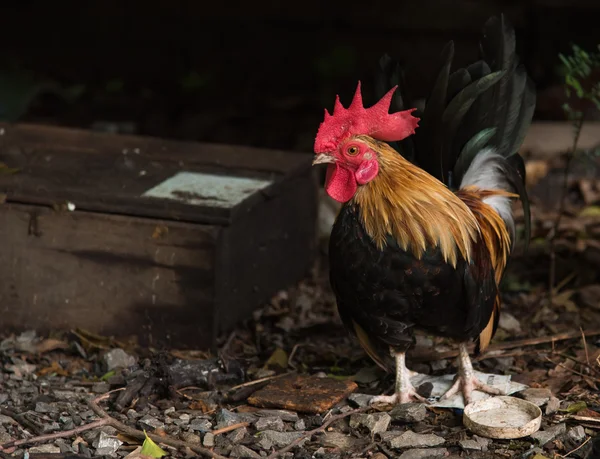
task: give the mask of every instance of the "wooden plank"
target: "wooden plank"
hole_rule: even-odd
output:
[[[43,332],[78,327],[106,335],[122,336],[138,333],[143,344],[178,346],[195,342],[199,347],[210,346],[215,326],[213,313],[215,244],[219,234],[218,228],[208,226],[80,212],[59,213],[34,206],[7,204],[0,206],[0,239],[2,243],[0,254],[0,307],[3,329],[33,328]]]
[[[27,203],[51,206],[58,202],[70,201],[83,210],[152,217],[207,223],[229,224],[237,213],[245,213],[253,206],[262,203],[271,195],[277,194],[280,183],[302,170],[310,168],[311,158],[307,155],[237,146],[217,145],[171,141],[144,137],[104,134],[91,131],[32,125],[16,125],[0,124],[0,159],[11,166],[21,168],[23,173],[0,177],[0,187],[8,196],[8,202]],[[211,173],[273,180],[273,184],[261,193],[257,193],[232,207],[217,207],[209,205],[192,205],[187,202],[143,197],[142,194],[180,171]]]
[[[306,275],[314,259],[317,241],[316,232],[318,184],[316,178],[318,174],[316,170],[308,170],[301,176],[286,181],[278,195],[269,200],[268,205],[257,206],[249,213],[234,224],[224,229],[221,240],[217,270],[217,311],[220,330],[222,331],[234,326],[240,317],[249,316],[254,307],[270,299],[277,290],[291,286]],[[237,315],[230,312],[237,309]]]

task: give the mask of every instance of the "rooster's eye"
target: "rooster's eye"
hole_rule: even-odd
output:
[[[353,156],[357,154],[359,150],[358,147],[354,146],[350,146],[347,150],[347,154]]]

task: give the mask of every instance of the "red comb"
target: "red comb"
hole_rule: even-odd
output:
[[[340,142],[353,135],[367,135],[375,139],[385,141],[399,141],[414,133],[420,119],[410,115],[415,109],[411,109],[391,114],[388,113],[393,93],[397,90],[397,85],[383,96],[379,102],[366,110],[363,105],[360,80],[352,101],[348,108],[343,107],[337,95],[332,116],[325,108],[324,120],[319,127],[314,146],[315,153],[329,152],[335,150]]]

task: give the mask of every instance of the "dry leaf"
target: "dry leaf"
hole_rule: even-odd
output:
[[[38,376],[43,376],[54,373],[61,376],[69,376],[69,373],[63,369],[57,361],[52,361],[51,365],[47,367],[40,369],[37,373]]]
[[[63,349],[69,349],[69,344],[64,341],[56,339],[49,338],[42,341],[36,345],[36,351],[41,354],[43,353],[50,352],[54,350]]]

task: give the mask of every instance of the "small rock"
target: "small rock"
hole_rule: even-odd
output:
[[[299,438],[304,434],[300,432],[279,432],[271,430],[267,430],[257,434],[260,439],[258,443],[264,449],[269,450],[273,445],[279,447],[284,447],[288,445]]]
[[[446,457],[448,454],[448,450],[444,448],[433,448],[429,449],[414,449],[408,450],[402,453],[399,457],[399,459],[426,459],[442,457]]]
[[[428,348],[434,347],[433,346],[433,340],[427,336],[418,334],[419,335],[415,335],[415,347]]]
[[[227,435],[228,440],[229,440],[234,444],[238,443],[244,439],[248,432],[246,427],[243,427],[236,429]]]
[[[447,368],[449,364],[449,360],[447,359],[441,359],[443,360],[439,360],[430,362],[431,369],[434,371],[439,371],[443,370]]]
[[[203,440],[203,445],[206,447],[213,447],[215,444],[215,435],[209,432],[205,434]]]
[[[384,432],[388,429],[391,419],[390,414],[383,412],[378,413],[368,414],[356,414],[351,416],[349,424],[351,428],[356,428],[363,426],[367,428],[371,434],[378,434]]]
[[[567,434],[567,438],[577,443],[585,439],[586,437],[585,429],[581,426],[576,426],[568,431]]]
[[[107,366],[107,370],[110,371],[120,369],[128,368],[136,364],[136,358],[126,353],[124,350],[117,348],[118,349],[113,349],[104,354],[104,360]]]
[[[339,432],[331,431],[333,432],[326,432],[321,436],[320,441],[321,445],[327,448],[338,448],[346,450],[351,448],[355,445],[357,440],[352,437]]]
[[[426,418],[427,412],[425,404],[421,403],[408,403],[404,404],[400,404],[395,406],[390,412],[391,419],[394,421],[406,423],[421,422]]]
[[[434,434],[418,434],[409,430],[393,438],[389,441],[390,447],[399,449],[402,448],[427,447],[433,447],[441,445],[445,443],[444,438]]]
[[[57,454],[61,454],[60,447],[53,444],[46,444],[44,445],[34,446],[30,448],[28,448],[29,453]]]
[[[229,457],[236,458],[242,458],[261,459],[261,456],[259,454],[245,446],[241,445],[237,445],[233,447]]]
[[[0,432],[0,444],[3,444],[13,440],[12,436],[7,432]]]
[[[187,442],[190,443],[199,445],[201,442],[201,438],[197,435],[193,433],[189,432],[183,432],[181,436],[182,439]]]
[[[216,417],[216,421],[217,423],[216,428],[218,429],[240,423],[241,422],[253,422],[255,419],[255,417],[249,413],[243,413],[239,414],[235,413],[223,408],[218,411]],[[243,416],[243,414],[247,414],[250,416]],[[252,421],[248,421],[249,418]]]
[[[363,408],[368,406],[370,401],[373,397],[373,395],[364,394],[358,393],[353,393],[348,396],[348,400],[354,405],[359,408]]]
[[[489,443],[492,441],[486,438],[480,437],[474,434],[472,439],[459,440],[459,443],[462,448],[466,450],[474,450],[487,451]]]
[[[17,424],[17,422],[9,416],[3,415],[0,414],[0,424],[4,425],[5,424]]]
[[[294,427],[295,430],[298,431],[303,431],[306,429],[306,425],[304,420],[303,419],[299,419],[299,420],[295,422]]]
[[[176,411],[175,407],[171,406],[163,411],[163,414],[166,416],[168,416],[176,412]]]
[[[551,396],[546,406],[545,413],[546,415],[550,415],[556,412],[560,409],[560,401],[557,397]]]
[[[550,427],[543,431],[539,431],[531,435],[532,438],[538,441],[541,446],[543,446],[549,442],[553,440],[558,436],[566,432],[566,423],[562,423]]]
[[[164,423],[153,416],[147,415],[143,417],[138,421],[140,425],[143,429],[149,430],[164,429]]]
[[[48,403],[42,402],[37,402],[35,406],[35,411],[39,413],[54,413],[58,412],[58,408]]]
[[[107,434],[103,431],[101,431],[98,439],[93,443],[96,448],[96,455],[101,456],[107,455],[111,455],[115,453],[123,443],[118,438],[111,436]]]
[[[196,418],[198,419],[194,419],[191,423],[190,422],[188,427],[190,430],[197,431],[204,433],[209,431],[212,430],[212,424],[209,420],[200,418]]]
[[[326,450],[324,449],[326,448],[320,447],[314,452],[314,456],[317,457],[325,456],[326,454]]]
[[[103,382],[98,382],[93,384],[92,388],[92,392],[93,392],[97,394],[102,394],[108,392],[110,389],[110,385],[108,382],[102,381]]]
[[[285,430],[285,425],[282,419],[278,417],[262,417],[257,420],[255,424],[255,428],[259,431],[269,430],[273,430],[281,432]]]
[[[264,409],[265,410],[260,410],[255,413],[257,416],[272,417],[278,417],[287,422],[295,422],[299,420],[298,414],[294,412],[286,410]]]
[[[512,315],[504,310],[500,316],[498,326],[502,329],[511,333],[516,334],[521,333],[522,330],[520,322]]]
[[[546,388],[529,388],[520,392],[524,399],[538,406],[541,406],[548,402],[552,396],[552,394],[550,390]]]
[[[55,421],[51,421],[53,422],[45,423],[42,427],[42,432],[45,433],[49,433],[61,430],[60,424]]]

